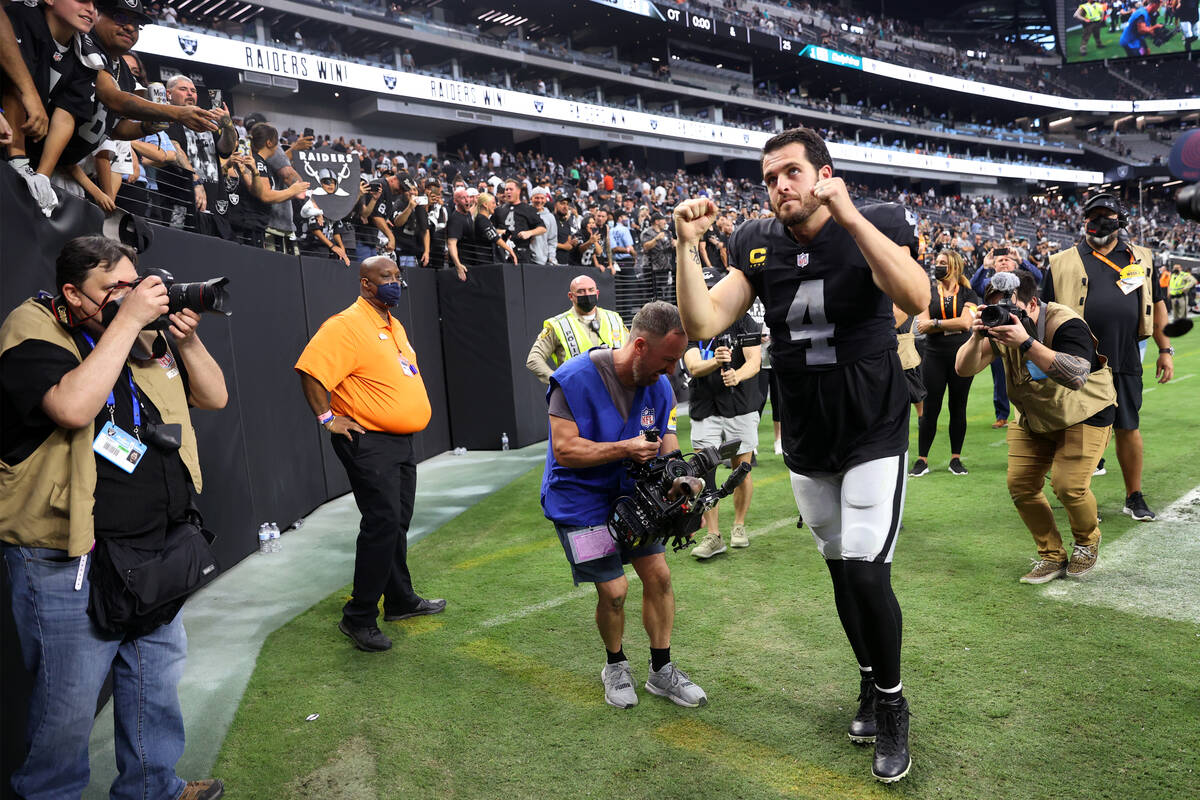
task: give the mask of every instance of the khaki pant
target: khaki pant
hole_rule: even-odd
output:
[[[1043,490],[1045,475],[1052,468],[1052,489],[1067,511],[1076,545],[1095,546],[1101,538],[1097,522],[1097,502],[1090,488],[1091,479],[1110,436],[1111,426],[1102,428],[1078,423],[1063,430],[1045,434],[1033,434],[1019,425],[1010,424],[1007,431],[1008,457],[1007,482],[1011,497],[1022,519],[1033,536],[1040,558],[1061,563],[1068,559],[1052,510]]]

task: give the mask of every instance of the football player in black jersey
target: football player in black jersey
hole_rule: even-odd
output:
[[[848,731],[853,742],[875,742],[874,776],[887,783],[901,779],[909,771],[908,708],[900,682],[901,612],[891,587],[890,568],[905,495],[909,397],[897,350],[892,304],[913,315],[930,303],[928,276],[913,258],[917,248],[916,220],[898,204],[855,207],[841,178],[835,177],[825,142],[813,130],[798,128],[778,134],[764,145],[761,167],[775,217],[747,221],[734,232],[728,244],[729,274],[709,291],[704,283],[697,245],[718,214],[709,198],[690,198],[676,207],[678,302],[689,338],[708,338],[721,332],[747,311],[756,296],[763,300],[772,343],[772,362],[779,375],[784,459],[790,471],[797,505],[829,567],[838,613],[860,668],[860,707]]]

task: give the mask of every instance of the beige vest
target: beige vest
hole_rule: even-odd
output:
[[[1061,385],[1049,378],[1034,380],[1029,373],[1024,355],[1017,348],[993,345],[1003,360],[1009,399],[1022,412],[1018,424],[1034,433],[1042,434],[1062,430],[1087,419],[1116,402],[1112,373],[1104,356],[1099,356],[1100,368],[1090,374],[1081,389],[1073,390]],[[1054,302],[1044,305],[1039,320],[1039,339],[1048,346],[1059,326],[1069,320],[1082,317],[1062,304]],[[1092,336],[1094,346],[1097,340]]]
[[[1056,302],[1066,306],[1078,314],[1083,315],[1088,291],[1086,272],[1077,248],[1072,247],[1050,256],[1049,262]],[[1153,334],[1153,288],[1152,277],[1154,273],[1152,252],[1147,248],[1136,245],[1130,245],[1136,260],[1145,270],[1145,279],[1140,291],[1142,311],[1138,333],[1139,340],[1147,338]]]
[[[913,329],[915,318],[911,316],[907,323],[907,331],[903,333],[897,332],[898,347],[897,347],[902,369],[907,370],[917,367],[921,364],[920,355],[915,345],[915,333]]]
[[[57,429],[28,457],[14,466],[0,460],[0,541],[26,546],[66,550],[73,557],[89,552],[94,541],[93,510],[96,479],[95,456],[93,452],[94,424],[90,423],[76,430]],[[198,493],[203,488],[195,436],[181,379],[167,377],[167,372],[157,360],[142,361],[128,360],[137,387],[161,413],[164,423],[179,423],[182,428],[182,443],[179,453]],[[30,298],[11,313],[0,328],[0,355],[27,340],[41,340],[60,346],[83,360],[74,340],[42,304]]]

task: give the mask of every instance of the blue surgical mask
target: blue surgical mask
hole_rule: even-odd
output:
[[[389,308],[398,305],[401,295],[402,284],[399,281],[376,286],[376,296],[379,301]]]

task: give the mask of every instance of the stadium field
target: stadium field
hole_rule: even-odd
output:
[[[410,559],[416,585],[451,602],[445,614],[383,625],[396,644],[388,654],[358,653],[334,627],[349,586],[321,601],[268,638],[214,770],[227,786],[226,798],[356,800],[371,798],[919,798],[1162,798],[1200,797],[1200,697],[1195,690],[1200,629],[1200,500],[1194,410],[1200,406],[1200,334],[1177,340],[1176,382],[1148,387],[1143,409],[1147,498],[1163,519],[1142,525],[1121,514],[1124,488],[1110,445],[1108,474],[1093,481],[1103,518],[1099,566],[1081,582],[1033,587],[1017,583],[1035,551],[1004,489],[1004,432],[991,430],[991,380],[986,371],[974,382],[964,457],[970,476],[949,474],[945,427],[931,454],[932,473],[910,482],[893,581],[905,613],[904,684],[912,705],[913,772],[888,788],[869,778],[871,749],[853,746],[843,733],[855,706],[858,674],[833,609],[829,580],[807,529],[798,531],[789,481],[779,456],[760,455],[750,520],[751,546],[698,563],[684,552],[669,554],[678,606],[672,654],[711,697],[704,709],[682,709],[640,690],[638,707],[623,711],[604,705],[599,677],[604,653],[593,623],[594,590],[573,586],[556,538],[538,508],[539,467],[464,512],[412,547]],[[636,580],[631,582],[625,649],[642,684],[649,652]],[[761,429],[763,454],[771,452],[769,414]]]

